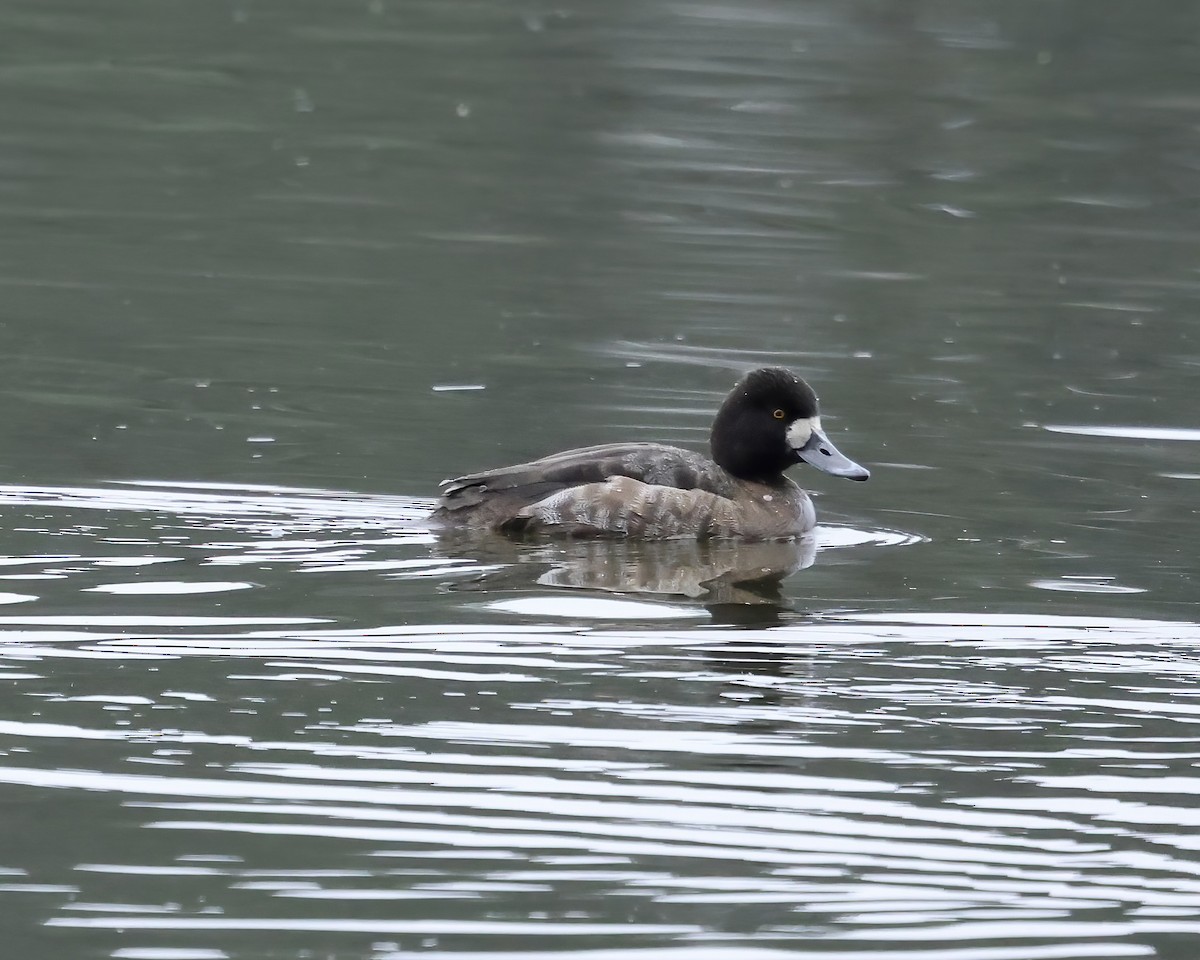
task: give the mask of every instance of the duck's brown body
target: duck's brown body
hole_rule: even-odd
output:
[[[432,519],[438,524],[460,528],[580,536],[620,536],[650,539],[693,538],[779,539],[800,536],[813,528],[816,516],[809,496],[782,474],[772,483],[739,479],[703,456],[677,447],[642,443],[598,446],[563,452],[543,459],[449,481]]]

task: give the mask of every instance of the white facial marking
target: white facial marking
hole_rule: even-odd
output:
[[[815,417],[793,421],[788,427],[786,433],[787,442],[794,449],[801,449],[811,438],[813,431],[823,432],[819,415]]]

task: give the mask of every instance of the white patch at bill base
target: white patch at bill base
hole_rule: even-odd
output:
[[[810,418],[794,420],[788,427],[786,433],[787,442],[794,449],[802,449],[810,440],[813,432],[823,433],[819,415]]]

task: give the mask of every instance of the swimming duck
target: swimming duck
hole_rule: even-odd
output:
[[[831,475],[856,480],[868,480],[869,471],[842,455],[823,433],[816,394],[805,381],[783,367],[755,369],[739,380],[717,411],[710,433],[711,459],[683,448],[653,443],[617,443],[568,450],[533,461],[443,481],[442,494],[430,520],[444,528],[574,536],[615,536],[651,539],[686,538],[784,539],[804,535],[815,526],[815,511],[809,495],[783,473],[801,460]]]

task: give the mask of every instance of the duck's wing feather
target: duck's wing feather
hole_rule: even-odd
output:
[[[698,489],[724,496],[729,494],[730,479],[712,461],[690,450],[646,442],[602,445],[570,450],[533,461],[443,481],[440,510],[455,511],[479,507],[488,502],[504,501],[514,510],[566,489],[605,481],[614,477],[626,477],[646,483],[687,490]]]

